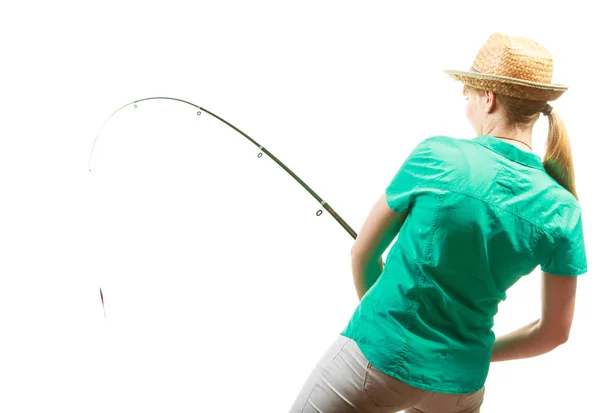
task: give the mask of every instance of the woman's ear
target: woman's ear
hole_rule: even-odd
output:
[[[488,114],[492,112],[495,109],[497,102],[495,93],[491,91],[485,91],[484,94],[485,109]]]

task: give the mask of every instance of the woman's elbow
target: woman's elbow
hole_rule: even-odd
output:
[[[351,257],[353,260],[356,259],[363,257],[365,255],[363,249],[361,249],[359,245],[355,243],[351,248]]]
[[[564,327],[566,328],[558,328],[548,329],[550,328],[543,329],[542,334],[544,341],[551,343],[556,347],[564,344],[568,342],[570,334],[570,328]]]
[[[352,262],[360,265],[364,265],[375,260],[376,258],[375,254],[371,251],[366,250],[360,247],[352,247],[351,252],[351,260]]]
[[[570,335],[569,331],[564,332],[558,336],[557,341],[558,345],[566,344],[569,339],[569,335]]]

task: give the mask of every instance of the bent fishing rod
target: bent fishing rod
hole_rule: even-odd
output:
[[[357,233],[335,212],[333,208],[316,193],[301,179],[275,156],[264,147],[238,128],[222,118],[205,109],[200,106],[181,99],[166,97],[150,97],[131,102],[121,107],[111,114],[107,120],[103,124],[94,141],[90,155],[88,169],[91,173],[91,166],[94,150],[100,134],[107,122],[117,113],[123,109],[133,104],[137,109],[137,103],[148,100],[163,99],[177,101],[190,105],[198,109],[197,116],[205,112],[227,125],[245,137],[262,151],[257,156],[261,159],[263,151],[281,167],[287,172],[319,202],[324,209],[328,211],[349,234],[355,239],[357,238]],[[318,216],[322,215],[322,210],[318,210],[316,214]]]
[[[193,103],[180,99],[168,97],[151,97],[133,101],[119,108],[108,117],[101,127],[94,140],[91,151],[88,165],[88,169],[91,173],[91,166],[95,147],[99,137],[104,127],[114,115],[123,109],[131,105],[137,108],[139,102],[160,99],[178,101],[192,106],[198,109],[197,116],[200,116],[204,112],[219,120],[239,133],[259,148],[261,152],[256,156],[261,159],[263,152],[274,161],[290,175],[306,190],[315,198],[326,211],[330,213],[343,228],[356,240],[357,234],[341,217],[337,212],[292,171],[268,150],[253,139],[248,135],[232,124],[222,118],[202,107]],[[103,308],[104,306],[104,298],[100,287],[100,292]],[[320,208],[315,215],[319,216],[322,214],[322,211]]]

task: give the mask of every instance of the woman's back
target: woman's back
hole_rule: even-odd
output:
[[[394,211],[410,211],[388,255],[384,271],[363,299],[342,335],[353,338],[373,365],[387,374],[420,388],[449,393],[468,393],[481,388],[487,376],[494,335],[491,330],[499,302],[506,298],[506,290],[521,277],[530,273],[541,263],[542,270],[553,274],[576,275],[586,270],[579,205],[574,197],[547,174],[539,157],[491,136],[484,135],[471,140],[439,136],[425,140],[413,151],[386,190],[387,205]]]

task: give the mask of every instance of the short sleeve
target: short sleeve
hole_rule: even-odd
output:
[[[421,142],[410,154],[404,162],[387,187],[385,193],[388,206],[395,212],[403,212],[408,211],[412,203],[415,191],[428,177],[429,173],[427,167],[431,157],[431,149],[430,145],[433,138],[429,138]]]
[[[541,270],[549,274],[567,276],[575,276],[583,274],[587,272],[587,260],[585,248],[582,219],[580,210],[578,206],[573,220],[574,224],[570,226],[562,236],[556,242],[555,247],[545,261],[541,262]]]

